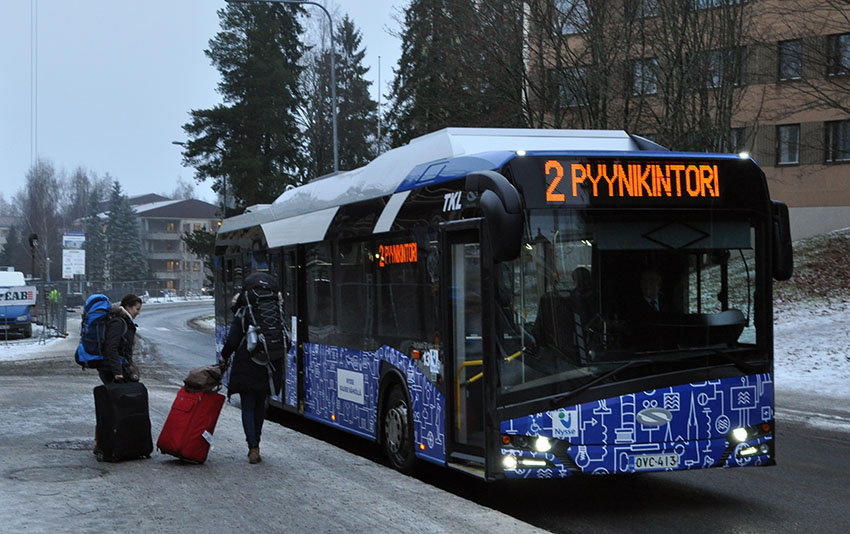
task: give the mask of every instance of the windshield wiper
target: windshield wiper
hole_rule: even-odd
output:
[[[595,378],[568,392],[551,397],[549,401],[552,408],[555,408],[556,406],[601,382],[606,380],[617,373],[633,365],[640,363],[640,364],[651,363],[653,360],[631,360],[609,372]]]
[[[716,349],[710,350],[708,355],[715,356],[720,356],[730,362],[739,370],[748,374],[752,374],[758,367],[758,365],[751,364],[744,361],[740,358],[736,357],[736,354],[747,352],[746,349],[729,349],[725,350]],[[762,357],[759,361],[760,363],[765,361]]]
[[[684,358],[719,356],[731,363],[739,370],[746,373],[752,373],[757,367],[757,365],[751,365],[734,356],[737,354],[750,351],[752,349],[737,347],[728,348],[708,347],[691,347],[658,351],[652,351],[636,352],[636,354],[640,354],[645,357],[651,355],[666,357],[662,360],[652,360],[655,361],[674,361]]]

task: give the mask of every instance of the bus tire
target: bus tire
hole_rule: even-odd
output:
[[[399,385],[392,385],[386,400],[383,413],[382,432],[382,442],[384,451],[392,467],[402,473],[409,474],[414,470],[416,462],[414,447],[414,432],[412,412],[405,394]]]

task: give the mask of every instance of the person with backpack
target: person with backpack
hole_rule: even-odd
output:
[[[248,457],[251,464],[261,463],[259,446],[268,396],[280,391],[283,373],[284,355],[288,341],[283,325],[282,299],[275,279],[267,273],[254,273],[245,278],[242,291],[234,297],[231,309],[235,316],[221,353],[222,364],[231,366],[228,384],[228,398],[237,392],[240,396],[243,428],[248,446]]]
[[[77,362],[85,368],[96,368],[103,385],[128,381],[139,382],[138,373],[132,360],[132,356],[137,326],[133,321],[141,312],[142,300],[134,294],[128,294],[123,297],[119,306],[111,303],[106,295],[98,294],[90,297],[87,301],[84,315],[80,346],[77,351]],[[103,456],[99,431],[96,427],[93,452],[99,459]]]
[[[103,362],[97,369],[101,380],[104,384],[127,381],[138,381],[139,377],[132,359],[133,350],[137,326],[133,320],[141,313],[142,303],[141,298],[133,294],[127,294],[122,299],[120,305],[112,305],[106,325],[102,350]]]

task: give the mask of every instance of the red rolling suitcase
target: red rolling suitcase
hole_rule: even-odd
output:
[[[205,392],[191,393],[181,388],[175,400],[157,441],[157,449],[163,453],[172,455],[191,462],[202,463],[206,460],[210,447],[214,430],[226,397],[220,393]]]

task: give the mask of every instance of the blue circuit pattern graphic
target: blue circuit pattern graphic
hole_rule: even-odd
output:
[[[445,398],[420,369],[405,355],[387,346],[383,346],[375,352],[355,350],[338,347],[306,343],[303,346],[305,387],[304,412],[305,416],[371,439],[377,439],[377,402],[381,362],[385,362],[396,368],[405,376],[412,406],[415,437],[415,450],[418,457],[439,464],[445,464]],[[287,404],[294,387],[290,388],[290,371],[295,365],[287,365]],[[290,361],[295,359],[291,350]]]
[[[773,383],[770,373],[750,376],[715,380],[629,394],[501,422],[501,433],[510,435],[550,437],[570,446],[560,454],[535,452],[511,448],[502,448],[500,453],[521,458],[545,459],[549,465],[539,468],[525,468],[520,464],[517,469],[504,472],[508,478],[552,478],[569,476],[576,470],[586,474],[629,473],[639,471],[695,469],[716,466],[732,467],[767,464],[771,458],[765,454],[739,458],[737,452],[744,448],[772,441],[772,434],[738,444],[730,455],[727,434],[736,427],[748,427],[773,420]],[[638,419],[638,413],[651,408],[661,408],[660,412],[672,415],[668,424],[644,425]],[[640,468],[648,459],[672,454],[676,455],[677,467]]]

